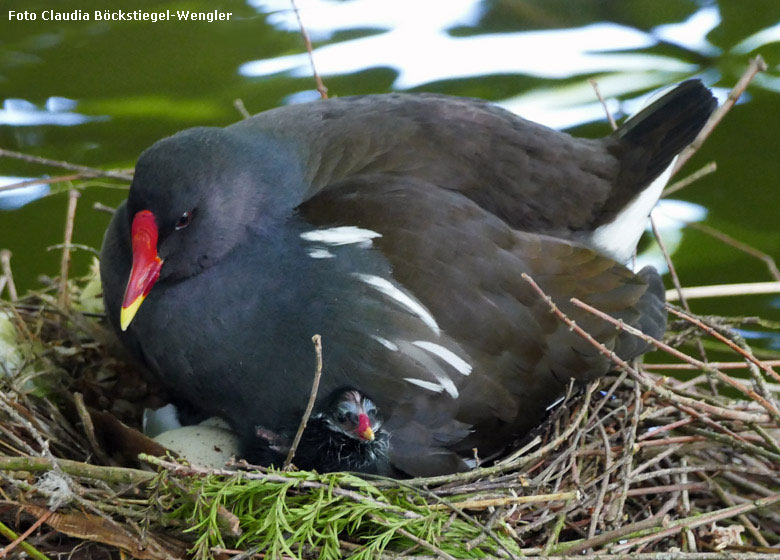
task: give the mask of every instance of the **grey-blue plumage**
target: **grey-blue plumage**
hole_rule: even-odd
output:
[[[203,414],[223,416],[242,437],[246,450],[258,450],[257,426],[279,434],[294,433],[309,397],[314,366],[311,335],[322,334],[325,365],[315,412],[322,412],[332,395],[349,387],[373,399],[384,417],[390,463],[399,472],[417,476],[462,470],[476,446],[482,458],[499,452],[515,437],[534,426],[572,378],[580,382],[606,374],[611,363],[560,322],[520,276],[526,272],[586,330],[626,360],[648,349],[644,343],[573,307],[568,299],[575,296],[657,337],[665,328],[663,285],[654,269],[634,273],[617,261],[644,228],[649,188],[702,127],[716,104],[706,87],[693,80],[680,85],[607,138],[578,139],[522,119],[481,101],[428,94],[396,94],[347,98],[277,108],[224,128],[195,128],[160,141],[140,156],[128,201],[119,208],[106,234],[101,266],[107,314],[123,342],[180,401]],[[120,330],[120,309],[133,262],[130,225],[141,211],[151,211],[159,238],[155,250],[163,262],[160,275],[126,331]],[[307,464],[318,467],[316,457],[303,457]]]

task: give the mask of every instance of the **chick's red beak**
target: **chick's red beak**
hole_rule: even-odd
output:
[[[373,441],[375,437],[374,433],[371,427],[371,423],[369,417],[364,413],[360,413],[358,417],[358,426],[357,433],[360,438],[367,441]]]
[[[126,330],[147,295],[158,278],[163,261],[159,258],[157,252],[158,230],[153,212],[143,209],[134,216],[131,228],[131,238],[133,262],[120,313],[120,324],[122,331]]]

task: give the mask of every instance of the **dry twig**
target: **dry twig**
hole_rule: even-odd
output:
[[[284,463],[283,470],[289,469],[293,461],[296,451],[313,409],[316,399],[323,366],[322,355],[322,345],[321,336],[318,334],[311,337],[315,347],[316,359],[316,367],[310,395],[308,403],[295,436]]]
[[[290,0],[292,6],[300,28],[300,32],[303,38],[306,50],[308,54],[313,75],[317,87],[316,88],[322,99],[328,99],[328,90],[325,86],[319,74],[316,69],[311,41],[303,23],[295,0]]]
[[[73,189],[68,192],[68,203],[65,227],[63,250],[60,269],[59,292],[59,304],[61,308],[67,309],[68,305],[68,275],[70,263],[70,256],[71,244],[73,233],[77,203],[80,194],[77,190]]]
[[[3,277],[5,281],[5,285],[7,288],[10,300],[13,302],[17,301],[18,295],[14,282],[10,261],[12,255],[11,251],[3,248],[0,252],[0,266],[2,267]]]

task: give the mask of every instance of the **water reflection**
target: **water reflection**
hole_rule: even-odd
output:
[[[668,199],[661,199],[653,210],[651,214],[656,227],[667,250],[670,255],[674,254],[682,242],[685,226],[690,223],[704,221],[708,213],[707,209],[701,205],[680,200]],[[650,245],[637,256],[635,269],[638,270],[648,265],[654,266],[662,275],[668,272],[668,265],[658,243],[653,239]],[[652,229],[648,226],[648,232],[652,234]]]
[[[658,38],[703,54],[712,55],[720,54],[721,50],[710,43],[707,39],[707,34],[721,23],[721,16],[717,6],[703,7],[683,22],[679,23],[661,25],[652,30],[652,34]]]
[[[732,52],[736,54],[748,54],[765,45],[772,43],[780,42],[780,22],[772,26],[766,28],[746,38],[732,48]]]
[[[20,208],[26,204],[47,195],[50,190],[50,186],[46,184],[21,187],[5,191],[2,190],[2,187],[29,180],[32,178],[24,177],[0,176],[0,210],[12,210]]]
[[[734,330],[743,338],[750,341],[750,344],[764,349],[775,350],[780,350],[780,336],[778,333],[755,330],[743,329],[738,328]]]
[[[567,85],[534,89],[515,97],[497,102],[496,104],[527,119],[558,129],[565,129],[592,122],[601,121],[605,119],[605,109],[597,99],[592,85],[588,80]],[[650,91],[637,96],[618,100],[616,96],[626,96],[638,91],[664,86],[677,78],[665,73],[640,72],[598,76],[596,80],[611,115],[617,119],[636,113],[648,104],[649,99],[657,95],[657,91]],[[720,104],[728,97],[729,90],[725,88],[710,87],[714,95]],[[706,83],[715,80],[706,73],[698,76]],[[746,93],[738,102],[742,103],[749,99]]]
[[[544,30],[463,36],[453,36],[448,32],[455,24],[473,26],[478,22],[482,3],[476,0],[459,0],[448,2],[446,11],[440,5],[421,3],[415,0],[387,3],[363,0],[337,4],[323,0],[310,0],[301,4],[301,14],[309,32],[322,39],[330,38],[334,32],[347,28],[377,29],[376,34],[321,46],[314,51],[318,70],[323,75],[348,74],[375,67],[390,67],[398,73],[393,88],[406,89],[441,80],[510,73],[557,79],[600,72],[665,72],[664,83],[676,80],[671,74],[683,76],[696,71],[699,66],[666,56],[634,52],[617,52],[651,47],[659,41],[652,35],[632,28],[611,23],[598,23],[577,28]],[[295,76],[308,76],[311,72],[307,55],[302,53],[245,63],[238,70],[244,76],[266,76],[283,72]],[[696,45],[707,44],[704,35],[720,20],[716,10],[704,9],[701,16],[694,16],[682,24],[662,26],[658,31],[661,36],[675,36],[683,32]],[[297,29],[297,19],[284,0],[250,0],[257,9],[266,12],[276,10],[268,21],[279,28],[290,31]]]
[[[77,113],[73,111],[77,105],[76,101],[62,97],[51,97],[46,100],[43,110],[33,103],[23,99],[6,99],[0,110],[0,124],[16,126],[38,126],[43,125],[72,126],[82,124],[87,122],[108,119],[108,116],[90,116]]]

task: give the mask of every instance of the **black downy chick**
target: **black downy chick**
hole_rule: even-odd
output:
[[[372,474],[389,475],[392,471],[389,460],[389,434],[381,428],[382,421],[375,403],[357,390],[347,389],[336,393],[324,411],[314,414],[310,419],[297,447],[293,462],[299,469],[323,472],[346,471]],[[282,465],[286,457],[295,434],[279,436],[268,430],[258,426],[256,443],[263,443],[244,450],[244,454],[251,463]]]

